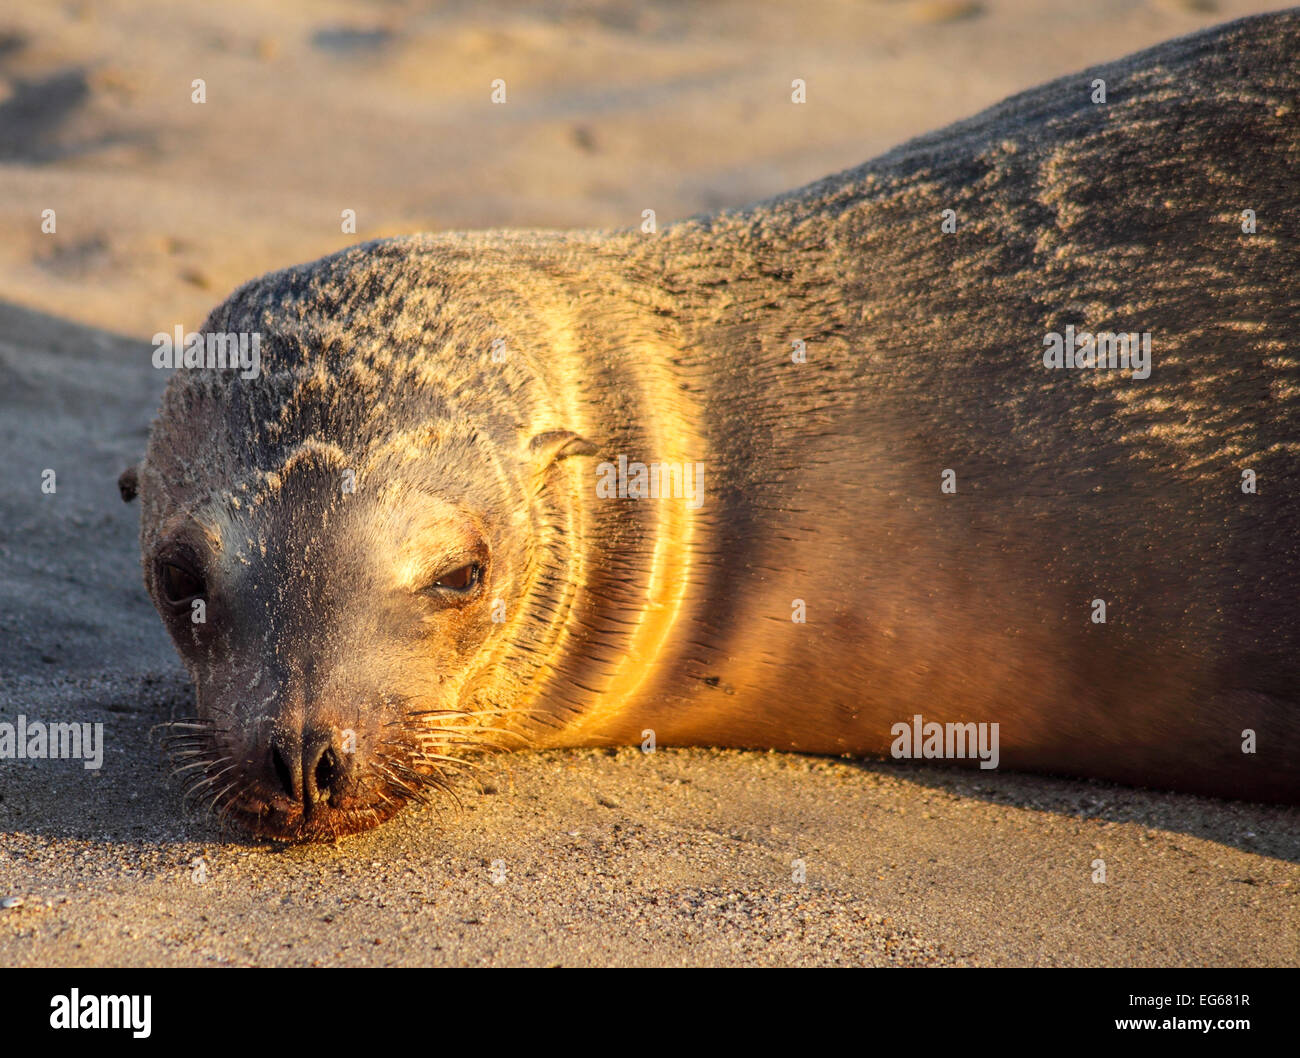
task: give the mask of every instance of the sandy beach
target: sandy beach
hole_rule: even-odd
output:
[[[194,327],[241,281],[379,235],[469,228],[626,228],[652,207],[661,223],[775,194],[852,165],[1041,82],[1240,15],[1290,6],[1250,1],[820,0],[794,5],[563,2],[477,5],[357,2],[207,5],[128,0],[111,4],[14,2],[0,13],[0,716],[104,724],[103,768],[67,761],[0,760],[0,966],[232,965],[1300,966],[1300,810],[1054,779],[753,752],[632,748],[503,755],[489,761],[484,790],[465,785],[459,803],[410,810],[377,830],[330,845],[283,847],[247,838],[185,809],[159,743],[158,724],[192,711],[192,691],[139,578],[138,508],[120,502],[116,475],[140,456],[166,378],[150,365],[152,333]],[[791,79],[807,80],[809,104],[789,106]],[[491,104],[493,80],[505,80],[509,106]],[[47,468],[58,472],[55,494],[40,489]],[[355,233],[340,231],[345,210],[355,211]]]

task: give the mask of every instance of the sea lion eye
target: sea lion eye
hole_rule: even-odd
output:
[[[441,574],[434,580],[432,587],[458,592],[467,592],[478,584],[481,576],[481,565],[477,561],[456,567]]]
[[[205,586],[203,579],[193,571],[175,563],[165,561],[159,567],[159,582],[163,596],[168,603],[179,604],[204,594]]]

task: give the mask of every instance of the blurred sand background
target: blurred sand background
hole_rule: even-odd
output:
[[[198,324],[243,279],[378,235],[476,227],[624,227],[654,207],[660,223],[764,197],[849,166],[1037,83],[1242,14],[1289,6],[1237,0],[802,0],[798,4],[654,2],[426,3],[422,2],[10,2],[0,9],[0,717],[104,722],[106,763],[0,761],[0,900],[0,965],[534,964],[1203,965],[1300,964],[1300,812],[1041,778],[963,773],[761,753],[690,751],[525,754],[493,761],[488,793],[465,789],[462,808],[410,811],[380,830],[328,847],[278,848],[220,832],[211,821],[184,813],[150,728],[189,709],[187,683],[139,582],[135,510],[117,499],[115,475],[140,454],[164,379],[149,367],[149,334]],[[790,105],[790,81],[807,80],[808,104]],[[41,469],[58,470],[57,494],[40,493]],[[508,103],[489,102],[493,79],[505,79]],[[344,209],[356,210],[356,235],[339,231]],[[194,78],[206,80],[207,103],[190,102]],[[56,210],[57,233],[41,232],[42,210]],[[1105,859],[1108,883],[1092,883],[1093,860]],[[804,861],[807,881],[792,881],[792,860]]]

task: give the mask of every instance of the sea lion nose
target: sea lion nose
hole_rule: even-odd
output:
[[[270,753],[272,768],[281,787],[290,799],[302,804],[305,815],[310,816],[315,809],[331,802],[343,793],[348,779],[348,757],[338,749],[336,732],[329,728],[311,728],[300,737],[277,734],[271,741]]]

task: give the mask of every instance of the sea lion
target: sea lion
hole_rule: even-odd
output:
[[[1241,798],[1300,799],[1300,361],[1298,357],[1300,13],[1243,19],[1038,88],[860,167],[751,208],[688,220],[658,232],[424,235],[373,242],[248,282],[208,317],[204,335],[260,339],[260,371],[187,367],[172,376],[142,464],[120,487],[140,494],[143,577],[197,689],[197,718],[179,730],[183,765],[222,813],[275,838],[321,838],[370,827],[440,786],[487,745],[578,746],[642,741],[885,756],[930,730],[996,732],[1000,766]]]

